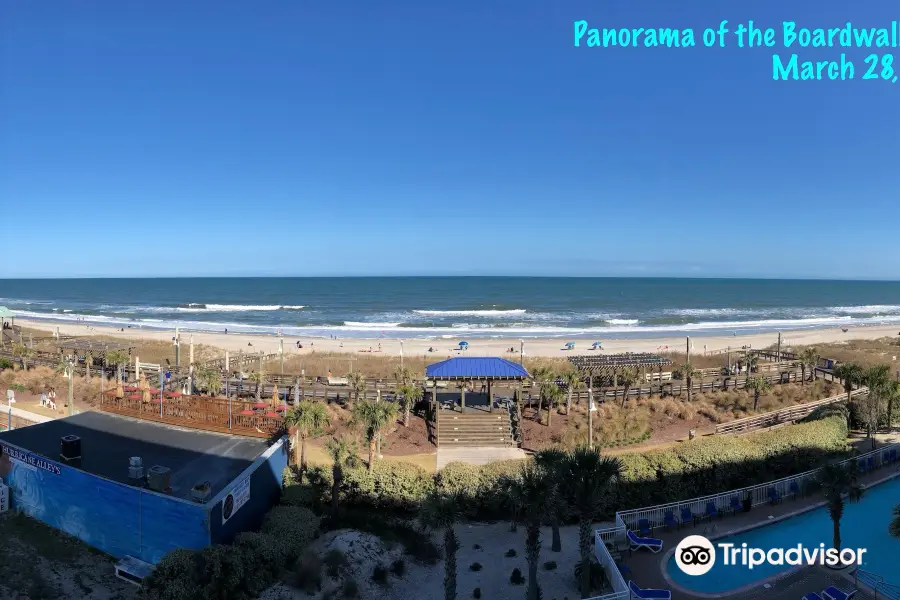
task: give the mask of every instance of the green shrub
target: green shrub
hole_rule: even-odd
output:
[[[323,563],[321,559],[316,555],[308,552],[298,561],[291,578],[291,583],[296,587],[311,595],[321,590],[322,578],[321,574]]]
[[[554,561],[548,561],[543,564],[544,569],[550,571],[555,570],[558,566],[556,562]]]
[[[477,562],[473,562],[475,563],[470,564],[469,569],[470,571],[477,572],[481,570],[483,568],[481,564]]]
[[[393,561],[390,569],[393,574],[401,579],[404,576],[406,567],[404,559],[398,559]]]
[[[511,574],[510,579],[510,583],[514,585],[520,585],[524,583],[525,579],[522,574],[521,570],[518,568],[514,568]]]
[[[359,589],[359,584],[352,578],[345,581],[341,591],[341,597],[346,600],[354,600],[358,598],[360,594]]]
[[[266,516],[263,522],[261,530],[262,534],[270,534],[278,551],[283,554],[286,562],[292,563],[298,559],[306,548],[317,536],[320,530],[320,519],[309,508],[292,506],[275,506]]]
[[[515,549],[510,548],[506,551],[505,556],[505,557],[509,558],[516,557],[517,553]]]
[[[8,359],[4,358],[0,358],[0,370],[12,369],[15,367],[14,366],[13,362]]]
[[[634,508],[744,487],[787,476],[815,468],[827,460],[846,452],[847,423],[840,415],[788,426],[775,430],[740,436],[719,436],[697,439],[666,449],[639,454],[631,453],[619,455],[622,466],[622,476],[615,496],[606,506],[607,511]]]
[[[232,546],[242,559],[245,576],[244,586],[248,592],[258,594],[268,587],[278,579],[289,563],[284,553],[279,550],[280,546],[278,539],[274,536],[263,533],[251,532],[242,532],[236,537]]]
[[[367,506],[375,508],[387,508],[410,512],[416,510],[420,504],[434,488],[434,481],[430,474],[413,464],[401,462],[377,463],[371,472],[364,468],[346,469],[340,491],[343,501],[358,506]]]
[[[339,577],[342,570],[348,566],[349,562],[344,552],[336,548],[331,548],[326,554],[323,561],[325,565],[327,574],[330,578],[335,579]]]
[[[306,484],[296,484],[283,487],[280,503],[283,505],[299,507],[306,507],[312,509],[318,508],[319,504],[318,491],[312,485]]]
[[[472,593],[472,597],[477,600],[481,598],[482,594],[481,589],[480,587],[475,587],[477,588],[474,588]]]
[[[200,576],[199,553],[192,550],[178,548],[166,554],[159,562],[149,577],[145,580],[143,588],[143,597],[148,600],[186,600],[203,597]]]
[[[388,581],[388,570],[385,566],[381,564],[377,564],[373,569],[372,580],[376,583],[380,585],[387,585]]]

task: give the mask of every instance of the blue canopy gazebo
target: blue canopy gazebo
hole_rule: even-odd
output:
[[[455,357],[427,366],[426,371],[426,377],[433,386],[433,399],[437,399],[437,381],[454,381],[458,382],[481,381],[486,382],[488,397],[488,409],[491,413],[493,409],[493,393],[492,384],[497,381],[506,382],[520,382],[531,377],[526,369],[520,364],[498,357]],[[465,388],[461,388],[460,412],[465,412]]]

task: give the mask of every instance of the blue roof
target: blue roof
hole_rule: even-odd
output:
[[[467,378],[476,379],[495,378],[518,379],[531,377],[521,364],[497,357],[456,357],[430,365],[426,369],[426,377],[434,379]]]

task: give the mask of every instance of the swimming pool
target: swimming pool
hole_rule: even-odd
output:
[[[841,523],[842,548],[866,548],[861,568],[881,575],[893,583],[900,581],[900,576],[896,575],[900,553],[900,539],[890,537],[887,532],[893,509],[900,501],[900,476],[889,481],[868,489],[859,503],[847,504]],[[782,521],[716,540],[712,543],[731,543],[764,549],[794,547],[799,543],[808,548],[816,548],[823,542],[828,549],[832,546],[832,523],[826,508],[822,507]],[[713,594],[734,590],[793,569],[791,565],[777,566],[763,564],[752,569],[742,566],[724,566],[719,555],[710,572],[700,576],[688,576],[677,566],[673,555],[665,566],[669,578],[684,589],[702,593]],[[766,507],[758,507],[753,511],[765,511]]]

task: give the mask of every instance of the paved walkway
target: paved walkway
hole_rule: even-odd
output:
[[[630,574],[625,574],[625,580],[632,579],[641,587],[668,589],[672,590],[672,597],[679,599],[697,599],[723,596],[709,596],[687,593],[676,588],[665,577],[666,566],[671,552],[684,537],[691,535],[703,535],[710,538],[733,534],[810,510],[823,504],[821,496],[817,495],[785,500],[774,506],[768,504],[755,507],[748,513],[743,513],[703,522],[695,526],[687,525],[678,530],[668,532],[661,528],[655,529],[651,535],[664,541],[664,550],[658,554],[643,551],[631,552],[625,549],[622,561],[630,570]],[[852,575],[842,575],[850,580],[841,581],[842,573],[818,567],[808,567],[769,582],[762,582],[754,588],[734,593],[731,597],[737,599],[751,598],[785,599],[799,600],[806,592],[815,591],[819,593],[826,587],[839,582],[852,589]],[[871,485],[900,475],[900,464],[887,466],[860,477],[860,484]]]
[[[475,465],[483,465],[492,462],[505,460],[524,459],[527,455],[522,449],[511,447],[459,447],[455,448],[437,448],[437,469],[439,470],[451,462],[463,462]]]

